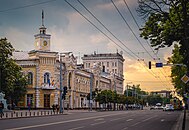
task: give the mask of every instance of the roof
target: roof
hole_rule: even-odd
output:
[[[29,56],[28,52],[26,51],[16,51],[14,52],[13,53],[12,58],[16,60],[25,60],[30,59]]]

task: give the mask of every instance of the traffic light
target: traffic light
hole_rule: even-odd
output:
[[[62,95],[62,99],[66,100],[64,99],[66,99],[67,87],[65,86],[64,85]]]
[[[65,96],[67,92],[67,87],[65,86],[64,85],[63,92]]]
[[[149,61],[149,69],[151,69],[151,61]]]

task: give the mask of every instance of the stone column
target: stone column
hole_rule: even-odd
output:
[[[39,67],[37,63],[36,68],[36,85],[35,92],[36,104],[36,108],[40,107],[40,103],[39,96],[40,95],[39,88],[39,81],[38,83],[40,76],[39,71]]]
[[[58,94],[58,90],[55,90],[54,93],[55,97],[54,100],[54,104],[58,104],[58,99],[59,95]]]

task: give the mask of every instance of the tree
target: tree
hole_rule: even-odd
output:
[[[12,101],[16,103],[26,94],[26,86],[27,80],[25,76],[24,76],[21,71],[23,69],[18,65],[15,62],[11,57],[14,50],[14,49],[9,41],[8,43],[6,38],[2,38],[1,40],[0,38],[0,81],[0,91],[4,92],[6,97],[10,103]]]
[[[156,105],[156,103],[162,103],[163,101],[163,99],[159,96],[161,95],[149,95],[147,98],[147,103],[148,101],[149,105]]]
[[[180,53],[183,57],[183,62],[187,67],[187,71],[189,71],[189,36],[189,1],[187,0],[139,0],[139,6],[137,10],[140,15],[145,19],[147,19],[146,23],[145,23],[144,27],[141,28],[141,36],[145,39],[149,39],[152,47],[156,47],[156,49],[162,48],[165,47],[170,47],[175,42],[179,43],[180,45],[180,50],[179,48]]]
[[[172,66],[171,69],[171,74],[172,82],[175,87],[177,91],[178,92],[179,92],[181,96],[183,96],[185,85],[181,80],[181,79],[184,74],[186,74],[187,69],[185,68],[187,67],[181,66]],[[184,59],[182,55],[180,54],[179,50],[180,48],[178,44],[176,44],[175,43],[174,48],[172,52],[172,55],[169,59],[168,57],[168,61],[169,63],[178,64],[182,64]]]

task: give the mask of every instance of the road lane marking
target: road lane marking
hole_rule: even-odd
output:
[[[107,121],[102,121],[104,122],[100,122],[91,124],[92,126],[102,124],[106,122]]]
[[[114,121],[119,120],[124,118],[118,118],[114,119],[110,120],[110,121]]]
[[[100,121],[105,119],[103,118],[99,118],[97,119],[93,120],[95,121]]]
[[[130,126],[135,126],[141,123],[142,122],[138,122],[132,125]]]
[[[157,117],[157,114],[156,116],[148,118],[142,121],[143,122],[147,121],[153,118]]]
[[[129,128],[127,127],[126,127],[121,130],[125,130]]]
[[[68,129],[71,130],[75,130],[80,129],[85,127],[83,126],[79,127]]]
[[[163,120],[165,119],[161,119],[161,122],[165,121]]]
[[[44,124],[46,123],[42,124],[34,125],[19,127],[12,128],[8,128],[5,130],[17,130],[26,129],[40,127],[54,125],[68,123],[73,122],[86,120],[91,119],[100,118],[104,117],[108,117],[116,115],[116,116],[119,115],[123,115],[123,113],[116,113],[112,114],[104,115],[93,117],[95,116],[84,118],[82,118],[70,120],[56,122],[48,123]]]
[[[132,119],[127,119],[129,120],[125,120],[128,122],[134,120]]]

